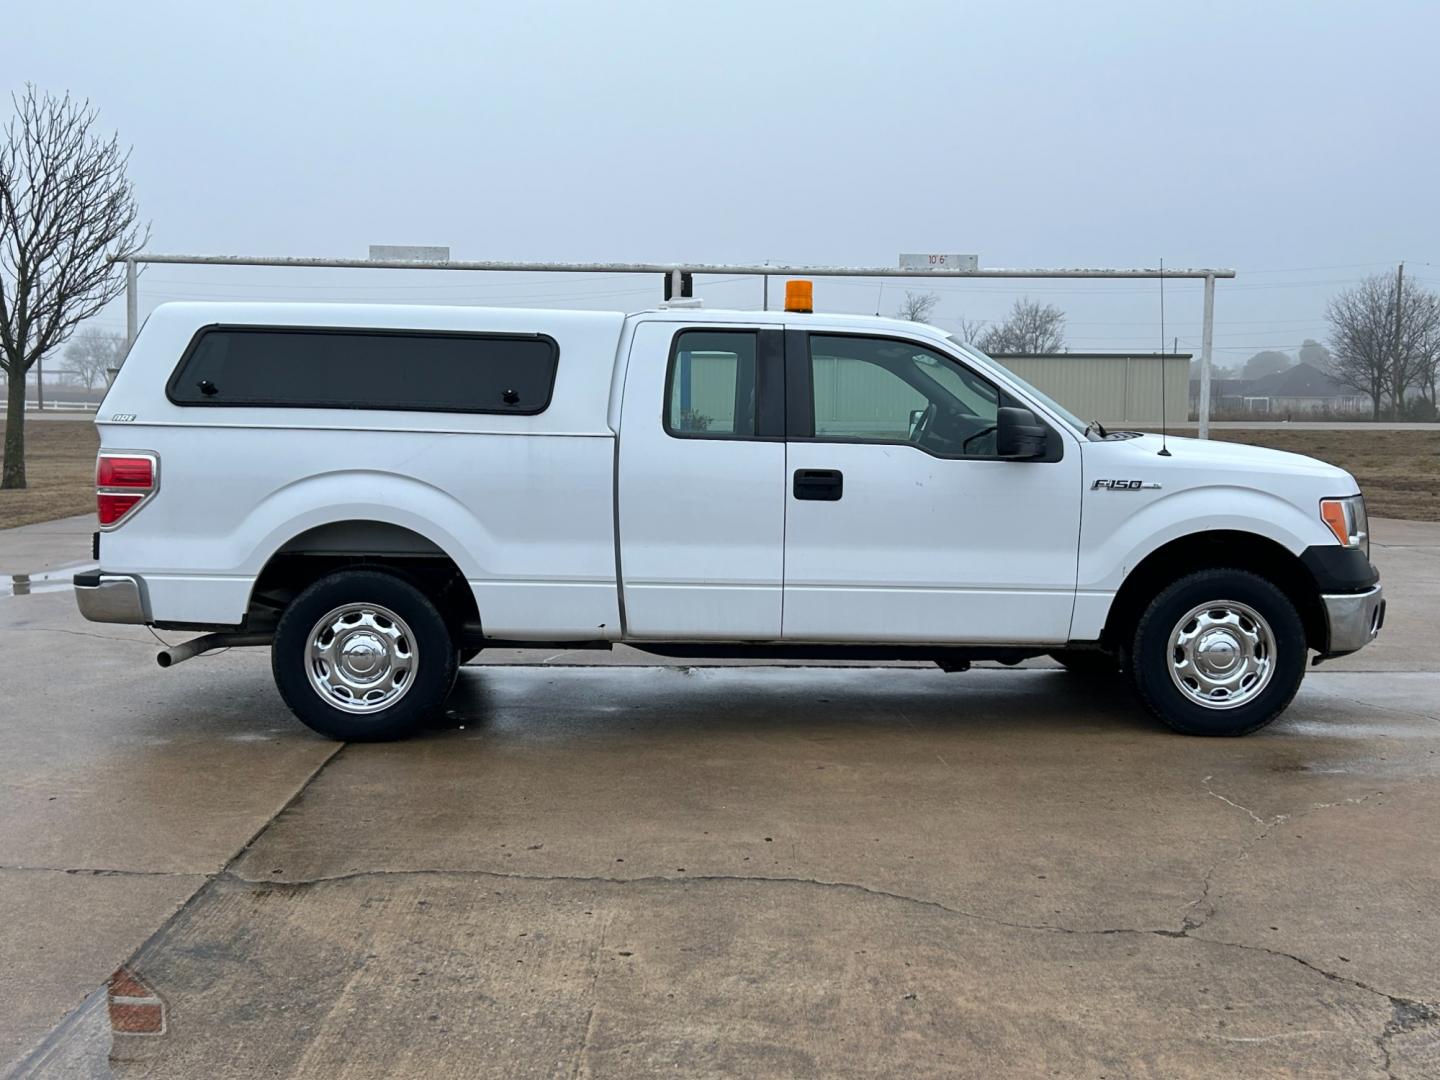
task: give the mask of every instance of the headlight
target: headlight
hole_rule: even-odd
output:
[[[1320,516],[1342,546],[1362,549],[1368,559],[1370,551],[1370,541],[1368,529],[1368,520],[1363,496],[1357,494],[1346,498],[1322,499],[1320,505]]]

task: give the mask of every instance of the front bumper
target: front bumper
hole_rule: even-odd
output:
[[[151,622],[141,581],[134,576],[106,574],[94,571],[75,575],[74,584],[78,608],[83,617],[90,621],[103,623],[146,624]]]
[[[1339,594],[1322,594],[1321,598],[1328,625],[1328,646],[1324,657],[1337,656],[1357,651],[1375,638],[1383,625],[1386,606],[1381,585],[1377,584],[1362,592]]]

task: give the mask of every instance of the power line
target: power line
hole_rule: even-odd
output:
[[[1237,273],[1247,275],[1260,274],[1309,272],[1331,270],[1363,268],[1377,266],[1391,266],[1391,259],[1382,261],[1348,264],[1338,264],[1326,266],[1317,266],[1267,269],[1237,269]]]

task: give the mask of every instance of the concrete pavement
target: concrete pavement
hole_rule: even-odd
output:
[[[888,1076],[1440,1076],[1440,634],[1440,526],[1377,521],[1377,553],[1392,605],[1382,640],[1348,661],[1313,669],[1289,714],[1265,732],[1240,740],[1181,739],[1157,727],[1121,688],[1082,682],[1052,668],[1010,669],[669,667],[618,652],[606,666],[569,667],[570,656],[514,655],[515,665],[466,667],[446,720],[405,744],[338,747],[310,735],[283,710],[261,651],[234,650],[160,672],[148,631],[84,624],[66,591],[0,597],[0,647],[8,659],[0,733],[0,991],[0,1055],[23,1075]],[[0,573],[85,560],[64,525],[0,539]],[[123,964],[126,993],[97,992]]]

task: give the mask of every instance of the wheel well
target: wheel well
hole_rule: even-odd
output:
[[[441,548],[415,531],[387,523],[360,520],[330,523],[304,532],[286,542],[270,557],[253,586],[246,617],[246,627],[271,627],[290,601],[313,582],[340,569],[372,568],[391,573],[419,588],[436,604],[460,643],[462,628],[468,628],[471,636],[478,636],[479,615],[472,590],[456,563]]]
[[[1118,651],[1129,645],[1128,639],[1147,604],[1167,585],[1191,573],[1211,568],[1231,568],[1256,574],[1280,588],[1295,606],[1305,629],[1307,643],[1313,648],[1324,648],[1327,630],[1317,584],[1300,559],[1276,542],[1256,534],[1225,530],[1216,530],[1180,537],[1165,544],[1145,557],[1126,578],[1112,603],[1100,641],[1105,648]]]

